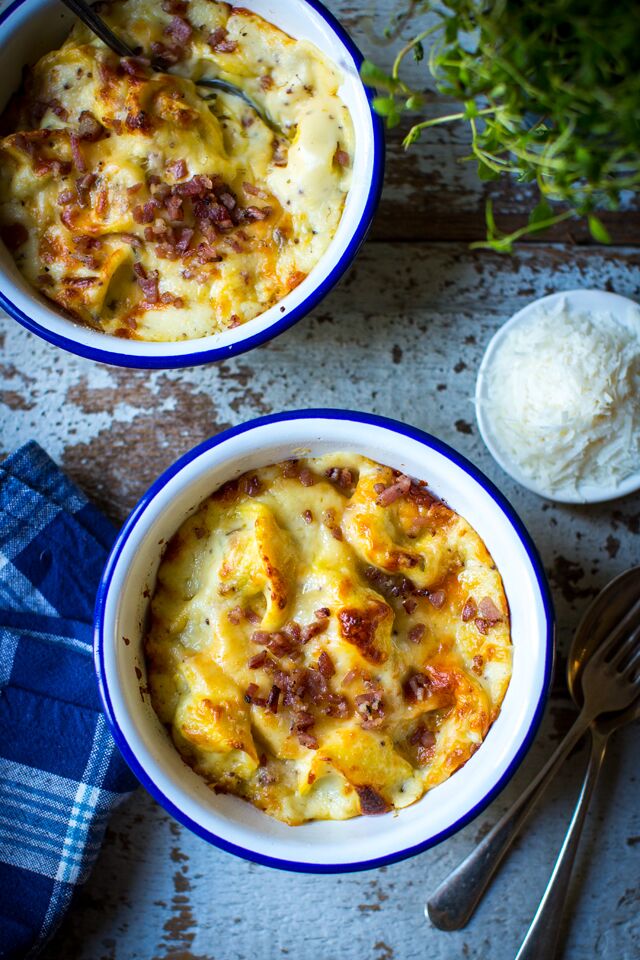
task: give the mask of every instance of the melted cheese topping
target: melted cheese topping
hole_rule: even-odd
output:
[[[498,713],[512,672],[509,615],[501,578],[480,538],[464,519],[428,493],[425,487],[358,455],[334,454],[262,468],[222,487],[185,522],[167,546],[158,574],[145,649],[152,702],[183,757],[215,790],[234,793],[290,825],[313,819],[341,819],[408,806],[455,771],[477,750]]]
[[[337,228],[350,182],[353,133],[349,112],[338,96],[340,73],[311,43],[293,40],[254,13],[209,0],[167,0],[161,6],[148,0],[117,0],[102,15],[130,45],[162,59],[173,73],[157,73],[136,61],[120,61],[80,23],[61,48],[44,56],[32,70],[23,93],[6,112],[4,127],[14,131],[0,140],[0,230],[26,280],[75,318],[113,335],[150,341],[171,341],[201,337],[244,323],[276,303],[307,276],[327,248]],[[196,87],[192,81],[203,76],[223,78],[250,94],[282,133],[277,135],[237,96]]]

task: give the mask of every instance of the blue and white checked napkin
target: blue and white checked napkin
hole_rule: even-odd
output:
[[[92,659],[92,616],[97,585],[115,530],[35,443],[28,443],[0,464],[0,957],[4,960],[34,956],[54,931],[69,904],[75,887],[86,879],[99,850],[107,821],[115,805],[137,784],[115,748],[100,707]]]

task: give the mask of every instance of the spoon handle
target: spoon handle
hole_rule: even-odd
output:
[[[428,901],[426,909],[429,918],[436,927],[443,930],[453,930],[463,928],[473,913],[499,864],[542,794],[576,743],[581,739],[589,725],[589,718],[582,712],[550,759],[525,790],[476,848],[454,870],[436,890]]]
[[[115,34],[101,17],[97,15],[85,0],[61,0],[65,5],[114,52],[121,57],[130,57],[135,56],[134,51],[119,37]]]
[[[527,934],[517,955],[516,960],[538,960],[543,957],[547,960],[551,960],[555,957],[572,869],[591,797],[600,772],[606,749],[608,736],[603,736],[592,728],[592,742],[589,762],[579,797],[567,833],[544,894]]]

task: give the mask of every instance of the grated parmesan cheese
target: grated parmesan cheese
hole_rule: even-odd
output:
[[[599,487],[617,489],[627,477],[640,471],[640,309],[631,308],[627,317],[618,318],[609,313],[591,313],[568,305],[564,297],[550,306],[544,305],[508,330],[486,369],[484,386],[479,401],[490,415],[493,440],[539,491],[580,497],[584,490]]]

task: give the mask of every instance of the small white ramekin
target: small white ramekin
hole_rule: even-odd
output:
[[[640,473],[634,473],[618,484],[582,484],[578,490],[550,490],[529,477],[513,459],[501,443],[494,428],[491,408],[488,402],[489,372],[498,353],[514,327],[528,323],[540,309],[554,310],[564,299],[568,309],[580,314],[609,314],[626,325],[640,336],[640,309],[637,303],[623,296],[605,291],[589,289],[578,289],[557,292],[532,301],[510,318],[494,335],[487,346],[477,376],[475,396],[476,417],[480,434],[487,448],[499,466],[522,486],[538,495],[559,503],[583,504],[604,502],[625,496],[640,489]],[[541,383],[540,389],[544,390],[546,385]]]
[[[239,327],[201,339],[166,343],[147,343],[110,336],[66,318],[22,278],[5,246],[0,241],[0,307],[32,332],[50,342],[89,359],[123,366],[143,368],[166,368],[197,365],[228,358],[256,347],[292,326],[318,304],[339,280],[356,256],[372,221],[381,191],[384,162],[384,139],[382,123],[371,107],[372,91],[364,86],[358,72],[363,58],[348,34],[319,0],[287,0],[286,5],[272,0],[243,0],[243,6],[259,14],[294,38],[309,40],[338,65],[344,77],[339,92],[350,112],[355,134],[352,186],[348,194],[339,227],[326,252],[303,282],[272,308]],[[74,18],[58,0],[16,0],[8,5],[0,0],[0,58],[3,82],[0,94],[0,109],[19,86],[24,65],[34,63],[41,55],[60,45],[72,26]]]
[[[554,614],[543,568],[533,543],[510,505],[485,476],[454,450],[432,436],[398,422],[362,413],[328,409],[299,411],[261,418],[219,434],[182,457],[155,482],[129,517],[114,546],[101,580],[95,614],[95,658],[103,704],[119,749],[144,786],[176,818],[207,841],[246,858],[283,869],[318,873],[370,868],[407,857],[438,843],[474,818],[504,786],[529,748],[540,720],[550,682],[553,656]],[[145,667],[142,648],[144,626],[163,546],[188,515],[223,482],[255,468],[303,453],[314,456],[333,451],[355,451],[429,482],[430,487],[474,526],[490,551],[502,575],[511,613],[514,653],[512,678],[500,713],[481,748],[460,770],[409,808],[375,818],[360,817],[340,822],[313,822],[292,828],[235,797],[215,794],[183,761],[145,695]]]

